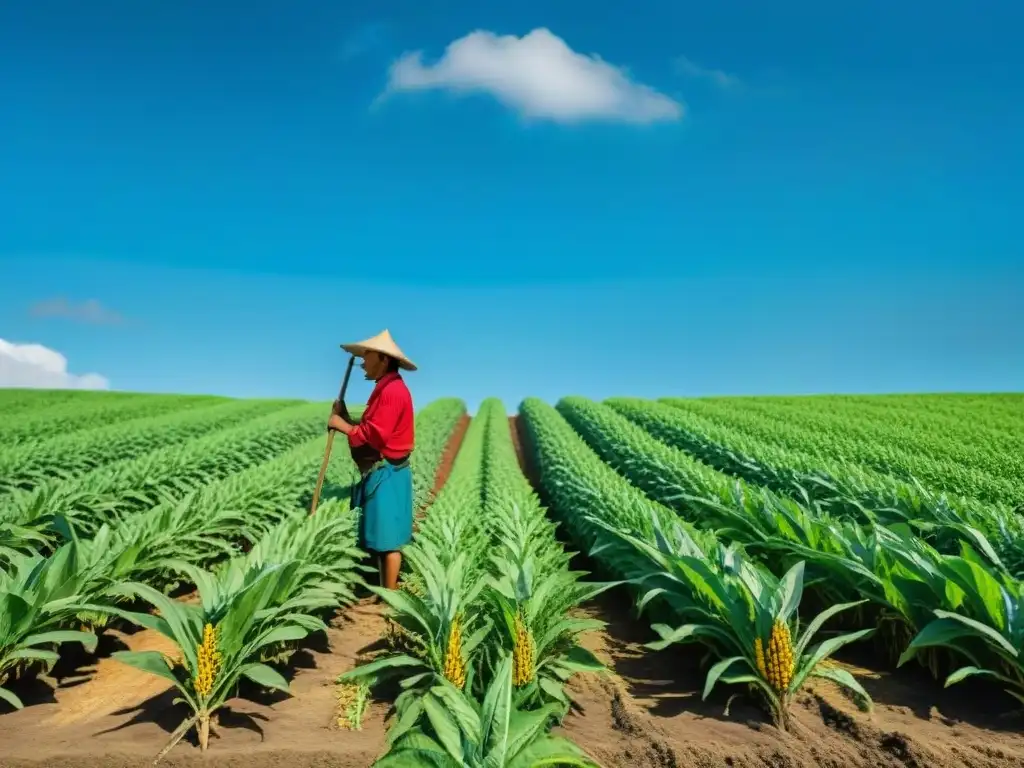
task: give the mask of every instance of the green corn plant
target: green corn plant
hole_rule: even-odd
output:
[[[255,565],[296,561],[300,563],[292,583],[288,584],[289,593],[278,595],[284,608],[301,609],[308,612],[320,608],[315,604],[322,599],[328,600],[331,607],[348,605],[356,600],[355,584],[365,583],[358,572],[372,572],[372,568],[359,564],[364,554],[355,546],[358,518],[346,501],[330,500],[319,507],[316,515],[311,516],[304,510],[298,510],[285,517],[265,534],[240,561]]]
[[[412,569],[422,577],[423,595],[407,590],[390,590],[372,586],[370,590],[379,596],[393,609],[391,618],[405,639],[405,649],[390,653],[346,672],[337,679],[338,684],[368,679],[381,680],[400,675],[403,692],[400,697],[417,695],[440,679],[445,679],[460,690],[471,687],[475,676],[472,660],[475,652],[491,630],[490,623],[479,610],[478,599],[485,585],[481,579],[472,584],[467,578],[466,554],[458,555],[446,569],[428,549],[410,547],[405,553]]]
[[[518,706],[539,706],[553,702],[561,703],[567,711],[570,702],[563,688],[564,684],[575,672],[603,672],[606,668],[592,653],[578,643],[582,633],[604,627],[604,621],[572,617],[570,611],[618,583],[585,583],[578,581],[578,574],[567,570],[535,569],[533,559],[528,555],[516,559],[510,553],[493,557],[495,576],[489,583],[489,593],[496,626],[501,627],[501,653],[511,651],[513,660],[513,680]]]
[[[434,686],[421,697],[410,699],[399,713],[398,721],[388,734],[390,750],[374,764],[378,768],[537,768],[544,766],[598,768],[578,747],[567,740],[548,733],[548,726],[559,706],[553,704],[525,712],[514,705],[512,677],[513,658],[505,654],[481,701],[445,681]]]
[[[0,566],[10,565],[18,557],[45,549],[49,542],[49,538],[34,528],[13,522],[0,519]]]
[[[79,643],[90,653],[95,650],[97,639],[94,633],[65,629],[66,625],[86,604],[77,546],[72,542],[65,545],[47,559],[39,555],[14,555],[9,570],[0,570],[0,698],[19,710],[25,706],[17,695],[3,686],[10,679],[17,678],[37,664],[48,671],[59,659],[54,647],[62,643]]]
[[[603,671],[603,665],[579,643],[582,633],[603,627],[604,622],[572,616],[580,605],[620,582],[599,584],[580,582],[583,573],[570,570],[571,555],[557,539],[556,530],[519,465],[504,407],[494,398],[482,402],[480,412],[490,411],[484,454],[484,516],[494,551],[489,562],[491,574],[486,602],[497,630],[484,652],[489,666],[494,666],[505,652],[513,653],[513,677],[517,706],[539,706],[557,701],[567,712],[570,702],[563,684],[574,672]]]
[[[695,543],[685,547],[685,555],[669,541],[686,539],[686,531],[679,525],[673,536],[666,536],[655,520],[656,544],[652,544],[622,531],[615,533],[649,558],[652,573],[640,580],[649,589],[640,602],[641,609],[653,596],[681,594],[681,599],[673,601],[684,623],[674,627],[661,623],[651,626],[662,638],[648,646],[660,650],[674,643],[701,642],[717,660],[708,671],[702,696],[706,699],[718,683],[750,685],[763,694],[774,722],[783,730],[788,730],[790,705],[809,677],[821,677],[853,691],[866,706],[871,698],[847,670],[825,663],[841,647],[869,636],[876,630],[869,628],[836,636],[812,646],[810,641],[830,617],[865,602],[841,603],[820,612],[801,633],[797,612],[803,592],[804,564],[797,563],[779,579],[745,559],[735,547],[720,547],[715,558],[701,556]]]
[[[798,562],[806,563],[805,591],[816,606],[862,601],[837,620],[846,627],[878,626],[879,630],[874,639],[888,659],[895,663],[917,629],[930,620],[930,610],[942,600],[945,581],[932,566],[940,554],[913,535],[907,524],[894,524],[887,528],[876,524],[862,525],[846,520],[835,520],[809,506],[804,507],[777,497],[765,504],[744,510],[739,503],[728,505],[705,499],[692,500],[707,508],[720,525],[716,534],[727,540],[742,543],[746,551],[774,572],[784,572]],[[922,661],[935,675],[939,660],[934,654],[926,654]],[[743,493],[738,486],[733,493]]]
[[[158,651],[127,651],[113,654],[114,659],[168,680],[182,695],[175,701],[187,704],[191,714],[175,732],[158,758],[167,753],[192,727],[196,727],[200,746],[204,752],[208,746],[211,717],[233,694],[241,678],[247,678],[261,686],[289,692],[288,682],[277,671],[258,660],[262,650],[279,642],[303,639],[311,632],[327,629],[322,620],[294,611],[285,611],[275,600],[295,577],[301,564],[293,562],[249,568],[243,572],[232,567],[220,580],[212,574],[193,572],[200,595],[199,605],[179,603],[146,584],[126,583],[116,591],[143,599],[157,609],[159,615],[109,609],[129,621],[160,633],[175,643],[179,656],[174,664]]]
[[[263,536],[244,557],[236,559],[253,567],[296,561],[300,564],[291,579],[281,585],[281,589],[274,599],[283,611],[323,616],[356,601],[355,586],[367,584],[360,574],[374,570],[361,564],[362,552],[355,546],[357,517],[346,501],[330,500],[319,506],[316,515],[310,516],[306,510],[298,510],[283,519]],[[283,642],[265,648],[261,660],[280,660],[290,656],[295,644],[291,641]]]
[[[991,678],[1001,684],[1009,695],[1024,704],[1024,587],[1021,582],[988,565],[988,557],[979,555],[970,545],[963,543],[961,556],[945,556],[938,562],[938,572],[945,581],[945,600],[943,608],[933,610],[934,619],[925,625],[911,641],[899,661],[900,666],[928,650],[941,649],[970,662],[953,670],[944,681],[947,687],[971,677]]]

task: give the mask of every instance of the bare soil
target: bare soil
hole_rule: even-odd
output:
[[[540,476],[533,462],[531,453],[525,449],[529,440],[525,426],[517,415],[509,416],[509,424],[513,445],[522,471],[537,493],[541,494]]]
[[[706,702],[701,701],[704,671],[699,646],[672,648],[657,652],[642,646],[654,638],[645,624],[629,615],[627,595],[619,593],[589,604],[581,614],[609,622],[603,631],[590,632],[583,643],[608,665],[608,675],[576,675],[568,685],[575,706],[556,731],[580,745],[601,765],[637,768],[714,767],[756,768],[839,768],[892,766],[902,768],[1001,768],[1024,765],[1024,741],[1020,720],[1000,719],[998,714],[1013,707],[1002,697],[985,696],[980,687],[969,691],[947,690],[913,670],[890,673],[844,664],[863,684],[876,703],[871,713],[863,713],[844,693],[827,683],[810,685],[794,705],[794,723],[786,733],[770,724],[758,705],[739,687],[717,689]]]
[[[876,703],[871,713],[862,712],[842,691],[827,683],[809,685],[794,706],[794,725],[785,733],[770,724],[760,707],[739,687],[716,689],[706,702],[701,700],[705,671],[700,646],[677,646],[658,652],[643,646],[655,638],[646,621],[632,616],[630,594],[619,588],[584,606],[580,614],[606,622],[604,629],[587,634],[583,643],[609,667],[605,675],[576,675],[568,684],[575,706],[555,732],[572,739],[602,766],[638,768],[819,768],[889,767],[908,768],[1001,768],[1024,765],[1024,716],[1005,717],[1015,703],[992,686],[966,686],[946,689],[914,667],[895,671],[876,671],[870,661],[839,660],[860,681]],[[535,467],[531,466],[527,433],[515,415],[509,425],[524,473],[544,500]],[[594,572],[593,564],[580,557],[573,568]]]
[[[457,423],[450,437],[439,464],[432,491],[432,495],[439,493],[450,476],[456,458],[472,418],[468,414],[464,414]]]
[[[450,475],[465,435],[472,418],[468,414],[464,414],[457,423],[443,452],[437,471],[434,484],[427,501],[421,509],[417,510],[414,516],[414,534],[418,529],[418,521],[422,519],[433,502],[447,481]]]
[[[367,768],[383,750],[389,701],[372,701],[359,731],[338,729],[335,678],[377,647],[384,628],[381,607],[366,598],[335,617],[325,638],[298,651],[290,664],[292,696],[258,694],[231,700],[221,714],[207,753],[202,755],[191,733],[162,760],[160,765],[262,768],[305,767]],[[36,696],[24,710],[0,716],[0,766],[112,768],[149,765],[185,716],[182,707],[173,705],[174,691],[154,676],[133,670],[112,659],[102,658],[92,666],[58,682],[45,678],[36,683]],[[116,633],[118,642],[131,649],[171,650],[162,640],[146,630],[132,635]]]

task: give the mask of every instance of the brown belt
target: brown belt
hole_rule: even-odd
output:
[[[383,458],[366,468],[360,468],[361,479],[364,481],[375,471],[384,467],[389,464],[397,468],[405,468],[409,466],[408,459],[408,455],[404,459],[400,460],[395,459]]]
[[[352,457],[362,475],[366,475],[385,462],[395,466],[400,466],[408,462],[411,454],[407,454],[403,457],[395,458],[384,457],[379,453],[368,446],[364,446],[352,450]]]

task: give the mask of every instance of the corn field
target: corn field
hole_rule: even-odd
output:
[[[404,553],[400,589],[384,590],[357,544],[358,509],[349,508],[349,494],[359,475],[342,440],[336,440],[320,506],[313,517],[307,511],[324,451],[327,404],[290,400],[242,401],[211,397],[0,390],[0,713],[0,722],[38,708],[24,693],[71,654],[103,655],[103,636],[128,627],[161,635],[175,651],[117,650],[109,658],[176,691],[181,721],[151,753],[160,759],[175,750],[218,751],[219,714],[251,690],[294,693],[287,661],[363,601],[380,599],[386,628],[375,650],[334,679],[346,704],[341,740],[360,726],[372,691],[390,690],[386,733],[375,766],[601,766],[589,745],[572,739],[573,678],[615,675],[607,659],[589,649],[587,638],[605,630],[593,612],[610,600],[628,600],[652,657],[679,646],[700,660],[700,699],[754,701],[779,733],[798,739],[798,699],[816,685],[842,689],[868,718],[876,702],[846,654],[869,654],[883,670],[916,669],[936,692],[971,678],[1005,700],[1008,717],[1024,696],[1024,395],[942,395],[776,398],[660,399],[565,397],[553,405],[529,397],[518,406],[518,433],[500,400],[486,399],[460,433],[467,407],[457,398],[442,398],[417,411],[412,473],[419,524]],[[431,493],[447,454],[458,449],[438,493]]]

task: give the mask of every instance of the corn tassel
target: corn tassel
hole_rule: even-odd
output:
[[[444,677],[461,690],[465,686],[466,676],[466,667],[462,657],[462,634],[460,617],[456,616],[451,625],[447,643],[444,665]]]
[[[206,698],[211,693],[221,662],[221,654],[217,649],[217,630],[208,622],[204,627],[203,640],[197,649],[198,662],[194,685],[195,692],[200,699]]]
[[[521,609],[515,616],[515,639],[513,651],[513,686],[520,687],[533,681],[535,677],[534,659],[535,647],[533,638],[522,618]]]

